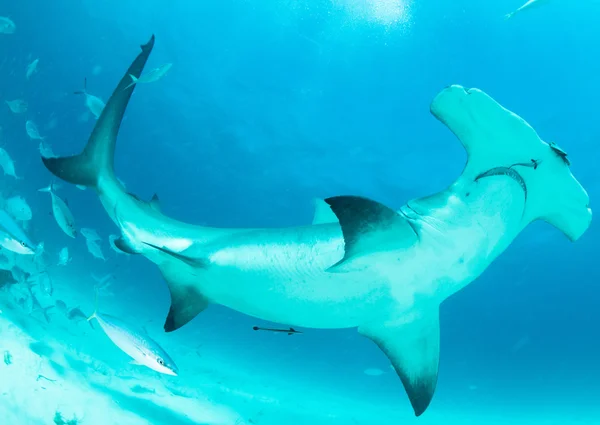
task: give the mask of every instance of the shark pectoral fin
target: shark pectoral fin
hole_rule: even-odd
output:
[[[174,252],[164,247],[160,247],[151,243],[143,242],[144,244],[160,251],[168,255],[193,267],[203,268],[207,268],[210,264],[210,260],[206,258],[202,257],[197,258]]]
[[[432,399],[437,384],[440,344],[439,311],[428,311],[428,312],[410,322],[402,321],[396,321],[377,324],[371,324],[359,327],[359,333],[373,340],[388,357],[404,386],[416,416],[420,416],[428,407]]]
[[[332,210],[330,206],[324,200],[319,198],[316,198],[313,200],[315,208],[312,224],[315,225],[333,223],[338,223],[338,218]]]
[[[183,284],[176,279],[177,275],[175,271],[171,272],[165,265],[159,267],[162,275],[167,283],[171,297],[171,306],[163,328],[167,332],[175,331],[186,324],[208,307],[209,303],[208,299],[201,294],[195,287]]]
[[[116,248],[124,253],[134,255],[139,254],[131,244],[126,241],[123,237],[114,240],[114,244]]]
[[[350,262],[359,257],[370,254],[381,252],[404,249],[414,245],[418,240],[418,235],[407,220],[395,211],[384,205],[366,198],[351,196],[340,196],[326,199],[325,201],[338,218],[342,229],[345,246],[344,258],[327,270],[331,272],[344,271]]]

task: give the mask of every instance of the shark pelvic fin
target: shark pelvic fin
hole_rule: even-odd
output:
[[[141,46],[142,51],[132,63],[107,103],[98,119],[86,146],[81,154],[68,157],[62,157],[42,158],[43,163],[50,172],[61,179],[76,185],[83,185],[101,190],[100,184],[105,181],[110,181],[114,184],[119,184],[115,177],[113,167],[115,146],[118,133],[124,114],[134,89],[133,87],[124,89],[131,80],[130,74],[139,77],[142,72],[154,45],[154,34],[147,43]]]
[[[395,211],[384,205],[366,198],[354,196],[339,196],[326,199],[325,201],[338,218],[342,229],[345,245],[344,258],[327,270],[332,272],[345,271],[350,263],[359,257],[379,252],[403,249],[411,246],[418,241],[418,235],[407,220]]]
[[[178,274],[169,272],[169,266],[163,265],[159,267],[162,275],[168,286],[171,297],[171,305],[163,328],[167,332],[175,331],[186,324],[208,307],[209,303],[208,299],[201,294],[195,287],[186,285],[179,283],[174,277]]]
[[[127,240],[122,237],[118,238],[113,241],[115,247],[122,252],[127,254],[134,255],[139,254],[131,244],[126,241]]]
[[[152,197],[150,201],[149,200],[149,205],[155,210],[159,212],[161,211],[160,201],[158,195],[155,193]]]
[[[196,258],[175,252],[168,249],[164,247],[160,247],[156,245],[145,242],[141,242],[146,245],[158,250],[176,259],[185,263],[190,266],[200,268],[206,268],[210,265],[210,261],[208,259],[201,257]]]
[[[315,209],[312,223],[313,225],[333,223],[337,223],[338,219],[334,212],[333,212],[331,208],[324,200],[319,198],[315,198],[313,202],[314,202]]]
[[[359,333],[373,340],[387,356],[401,380],[404,386],[416,416],[420,416],[428,407],[432,399],[437,384],[440,346],[439,310],[427,311],[422,315],[410,322],[402,321],[394,321],[367,325],[359,327]]]

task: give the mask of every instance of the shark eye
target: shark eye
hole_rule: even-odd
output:
[[[26,243],[25,242],[21,242],[21,244],[24,248],[26,245]]]
[[[158,361],[157,359],[159,365],[164,366],[164,362],[163,360],[159,358]]]

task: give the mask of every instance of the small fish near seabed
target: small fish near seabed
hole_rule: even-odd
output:
[[[101,247],[98,243],[97,241],[86,239],[86,245],[88,250],[93,257],[101,260],[106,261],[106,259],[104,255]]]
[[[57,187],[53,182],[50,186],[37,190],[41,192],[46,192],[51,195],[52,209],[53,214],[57,223],[63,232],[70,237],[75,238],[77,234],[77,231],[73,215],[65,201],[54,193]]]
[[[22,177],[17,176],[15,170],[14,162],[6,150],[0,147],[0,166],[3,170],[5,176],[6,175],[20,180]]]
[[[114,275],[110,273],[105,275],[101,277],[99,277],[92,273],[91,275],[92,279],[97,283],[94,286],[94,287],[97,293],[101,293],[106,291],[109,287],[111,283],[111,282],[115,277]]]
[[[6,17],[0,17],[0,34],[14,34],[16,31],[16,25],[10,18]]]
[[[171,68],[173,63],[167,63],[151,70],[137,78],[133,75],[129,75],[132,81],[129,85],[125,87],[125,90],[134,85],[134,84],[147,83],[155,82],[164,77]]]
[[[101,238],[95,229],[82,227],[79,232],[88,240],[95,241],[99,241],[102,239]]]
[[[31,208],[28,204],[24,197],[18,195],[7,199],[3,202],[3,206],[7,213],[11,215],[15,220],[22,221],[28,221],[32,219],[32,212]]]
[[[54,153],[51,147],[48,143],[41,139],[39,145],[38,149],[40,153],[41,156],[45,158],[54,158],[58,156],[54,154]]]
[[[34,74],[38,72],[39,59],[35,59],[27,66],[26,71],[26,79],[29,80]]]
[[[68,311],[67,315],[67,319],[68,319],[76,323],[83,322],[81,321],[86,321],[92,329],[95,329],[92,322],[87,320],[88,316],[83,313],[80,308],[76,307]],[[65,306],[66,308],[66,303]]]
[[[68,308],[65,302],[59,299],[55,301],[55,305],[58,310],[63,314],[66,316],[68,313]]]
[[[16,100],[9,101],[5,101],[5,102],[11,111],[12,112],[16,114],[21,114],[27,112],[28,108],[28,104],[29,103],[24,100],[20,99],[14,99]]]
[[[295,330],[295,329],[291,327],[288,329],[267,328],[265,328],[259,327],[254,325],[253,330],[256,331],[265,331],[277,333],[287,333],[287,335],[299,334],[303,333],[303,332]]]
[[[71,262],[72,258],[69,253],[68,247],[63,247],[59,252],[58,256],[59,258],[57,265],[60,266],[65,266],[69,263]]]
[[[49,296],[53,296],[54,287],[53,282],[51,277],[47,271],[42,271],[38,273],[33,275],[28,278],[28,282],[36,284],[40,290],[45,294]]]
[[[35,122],[29,120],[27,121],[26,122],[26,132],[30,139],[35,140],[39,140],[43,141],[45,138],[40,135],[39,130]]]
[[[25,255],[33,255],[36,247],[21,228],[7,212],[3,210],[0,210],[0,246],[14,253]]]
[[[79,95],[83,95],[85,99],[85,105],[95,118],[96,118],[97,120],[105,106],[105,103],[99,98],[95,96],[88,93],[87,90],[87,79],[84,79],[84,85],[83,90],[79,91],[75,91],[74,94]]]
[[[505,19],[509,19],[513,18],[516,14],[539,7],[545,5],[551,1],[552,0],[529,0],[524,4],[520,7],[514,11],[505,15]]]
[[[133,359],[133,364],[137,364],[145,366],[157,372],[168,375],[177,376],[178,369],[174,362],[163,348],[142,330],[137,330],[116,317],[99,313],[97,307],[96,310],[87,320],[96,319],[99,324],[109,338],[116,346]]]

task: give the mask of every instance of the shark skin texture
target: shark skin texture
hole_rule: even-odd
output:
[[[431,101],[431,114],[455,134],[469,155],[461,175],[442,192],[409,201],[397,211],[368,198],[341,196],[315,201],[316,212],[312,224],[294,227],[257,229],[203,227],[178,221],[162,214],[157,197],[148,202],[129,194],[114,175],[113,160],[119,127],[135,86],[128,87],[132,76],[139,78],[154,44],[153,36],[129,67],[107,103],[82,153],[71,157],[41,159],[54,175],[68,182],[93,188],[111,219],[122,231],[114,246],[125,252],[144,256],[158,266],[170,290],[171,306],[164,326],[167,333],[182,327],[214,302],[251,316],[295,327],[318,328],[354,328],[377,344],[389,359],[402,382],[417,417],[425,411],[432,400],[437,381],[440,347],[439,306],[444,300],[476,279],[531,221],[545,220],[575,242],[589,227],[592,216],[587,193],[571,173],[566,153],[554,143],[545,143],[528,123],[480,90],[454,85],[444,89]]]

